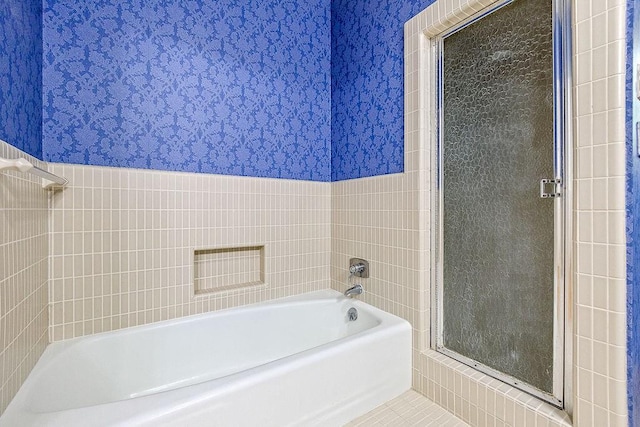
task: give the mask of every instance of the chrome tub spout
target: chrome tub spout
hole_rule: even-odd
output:
[[[357,284],[352,287],[348,289],[344,292],[344,296],[352,298],[355,295],[360,295],[364,293],[364,290],[361,284]]]

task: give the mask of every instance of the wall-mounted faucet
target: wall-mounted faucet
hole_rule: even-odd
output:
[[[349,263],[349,267],[350,277],[354,276],[362,278],[369,278],[369,264],[367,260],[356,258],[351,258]]]
[[[360,295],[364,293],[364,290],[361,284],[356,284],[350,288],[345,291],[344,294],[347,297],[351,298],[356,295]]]
[[[352,275],[354,275],[363,272],[366,267],[365,268],[365,264],[361,263],[357,263],[350,266],[349,270],[351,274]]]

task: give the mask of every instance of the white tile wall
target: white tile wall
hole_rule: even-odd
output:
[[[625,3],[621,0],[581,0],[574,1],[575,91],[576,166],[575,177],[577,207],[575,217],[577,233],[575,237],[576,269],[576,312],[575,421],[577,425],[592,425],[623,426],[627,424],[626,385],[626,313],[624,187],[624,142]]]
[[[417,172],[337,182],[332,184],[332,221],[331,284],[334,289],[342,291],[355,283],[361,283],[366,291],[360,299],[408,320],[414,328],[414,362],[419,354],[420,345],[417,338],[421,336],[423,305],[418,303],[425,300],[424,292],[419,284],[419,262],[418,209]],[[366,279],[357,278],[349,280],[349,260],[352,256],[368,260],[370,264],[370,277]]]
[[[51,212],[51,269],[50,273],[51,337],[52,341],[261,301],[329,287],[330,237],[330,184],[326,183],[83,166],[52,164],[52,170],[70,180],[70,186],[54,196]],[[264,245],[265,285],[203,294],[194,296],[193,279],[193,253],[195,249],[236,247]]]
[[[44,350],[47,343],[48,305],[47,271],[48,267],[48,192],[42,189],[40,180],[30,175],[14,172],[0,174],[0,414],[2,413],[21,385]],[[0,158],[25,158],[40,167],[46,168],[45,164],[0,140]]]

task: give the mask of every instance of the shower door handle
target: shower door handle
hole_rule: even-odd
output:
[[[540,179],[540,198],[555,198],[560,197],[561,193],[559,191],[559,187],[561,184],[561,179]],[[551,191],[547,191],[547,185],[551,186]]]

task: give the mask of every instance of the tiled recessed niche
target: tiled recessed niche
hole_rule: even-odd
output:
[[[194,291],[195,295],[219,291],[230,290],[264,284],[264,246],[249,246],[241,247],[194,250]]]

